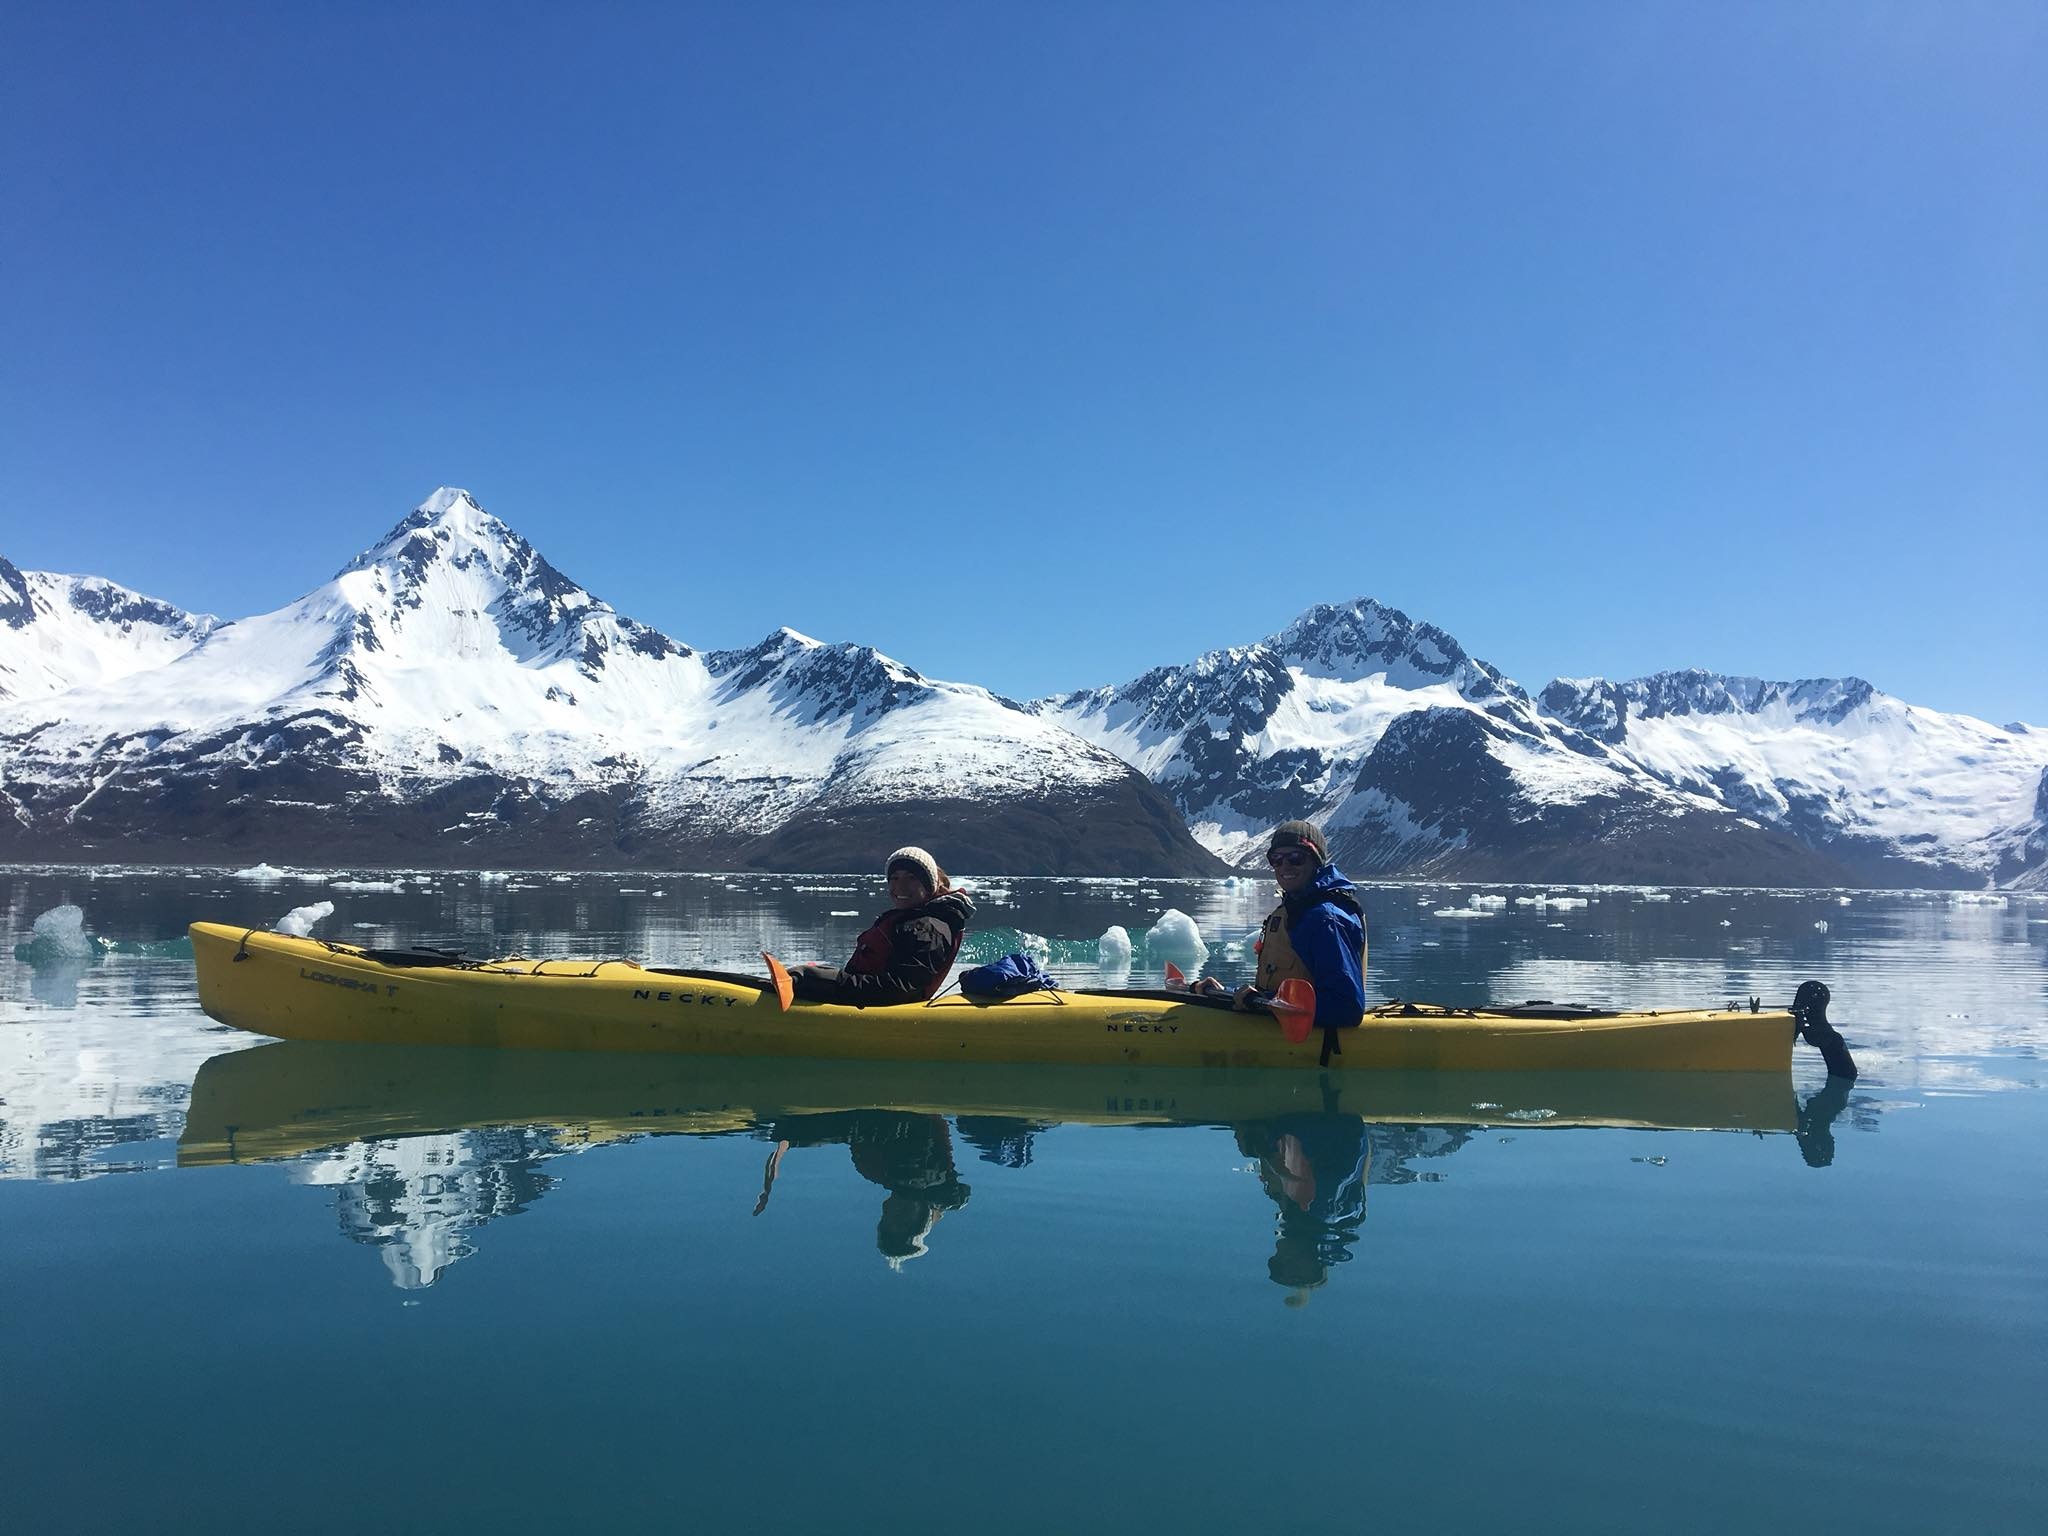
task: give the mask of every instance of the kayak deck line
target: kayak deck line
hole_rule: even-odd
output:
[[[202,1009],[222,1024],[282,1039],[508,1049],[865,1060],[1316,1069],[1317,1042],[1290,1044],[1273,1020],[1180,992],[1058,991],[997,1002],[949,993],[926,1002],[867,1008],[799,1001],[785,1012],[764,981],[731,973],[648,967],[626,960],[466,960],[447,951],[382,951],[201,921],[190,926]],[[1400,1013],[1377,1009],[1357,1028],[1346,1029],[1328,1072],[1464,1071],[1787,1072],[1797,1027],[1787,1010],[1572,1011],[1568,1017],[1402,1005]]]

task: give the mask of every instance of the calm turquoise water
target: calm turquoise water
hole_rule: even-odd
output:
[[[324,937],[739,967],[759,951],[837,958],[879,903],[876,882],[828,877],[432,878],[393,890],[186,874],[0,871],[8,957],[38,914],[68,900],[115,950],[90,963],[0,961],[0,1458],[9,1526],[25,1530],[335,1530],[736,1523],[763,1530],[1344,1529],[1419,1519],[1444,1530],[2048,1529],[2048,1095],[2048,902],[1959,903],[1946,896],[1573,891],[1587,906],[1515,905],[1465,918],[1473,888],[1375,887],[1369,894],[1374,982],[1381,995],[1680,1004],[1759,994],[1780,1003],[1805,976],[1825,978],[1865,1076],[1832,1100],[1804,1047],[1791,1082],[1671,1099],[1652,1084],[1405,1083],[1302,1108],[1210,1080],[1120,1083],[1111,1074],[622,1063],[262,1046],[199,1015],[179,932],[191,917],[267,923],[301,902],[334,900]],[[1227,979],[1267,898],[1255,885],[982,881],[985,955],[1041,937],[1055,973],[1094,984],[1097,934],[1116,921],[1140,939],[1134,982],[1158,973],[1141,935],[1167,906],[1195,915]]]

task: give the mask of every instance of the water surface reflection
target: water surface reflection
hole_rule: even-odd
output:
[[[881,1191],[873,1245],[893,1267],[926,1255],[940,1219],[968,1208],[974,1188],[960,1173],[960,1146],[1007,1170],[1028,1169],[1040,1138],[1073,1125],[1228,1129],[1277,1211],[1268,1276],[1303,1296],[1352,1256],[1366,1213],[1367,1185],[1427,1181],[1482,1128],[1627,1128],[1788,1136],[1812,1167],[1833,1160],[1832,1126],[1854,1100],[1839,1081],[1799,1102],[1790,1080],[1769,1074],[1378,1074],[782,1061],[618,1056],[278,1042],[211,1058],[198,1070],[177,1158],[182,1167],[281,1161],[297,1182],[334,1189],[343,1233],[380,1249],[395,1284],[424,1287],[474,1249],[474,1229],[524,1209],[565,1182],[546,1166],[563,1155],[655,1136],[749,1137],[769,1144],[753,1213],[778,1215],[773,1196],[815,1150],[842,1146],[866,1187]]]

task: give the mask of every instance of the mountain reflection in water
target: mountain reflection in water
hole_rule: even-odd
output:
[[[182,1166],[285,1160],[294,1181],[334,1189],[343,1235],[378,1248],[395,1285],[422,1288],[474,1251],[477,1227],[524,1210],[566,1181],[547,1165],[569,1154],[650,1136],[745,1137],[768,1144],[761,1188],[733,1191],[771,1221],[781,1215],[773,1196],[815,1150],[843,1146],[866,1187],[881,1191],[873,1243],[892,1268],[928,1254],[939,1221],[968,1210],[974,1189],[959,1169],[963,1147],[999,1168],[1028,1169],[1041,1136],[1070,1124],[1227,1128],[1275,1206],[1265,1272],[1298,1303],[1354,1255],[1366,1214],[1368,1185],[1427,1182],[1485,1126],[1640,1128],[1789,1134],[1810,1166],[1832,1161],[1832,1124],[1853,1104],[1846,1084],[1831,1084],[1799,1105],[1789,1080],[1766,1074],[1343,1074],[1215,1070],[1010,1067],[566,1055],[282,1042],[212,1058],[198,1070],[177,1158]]]

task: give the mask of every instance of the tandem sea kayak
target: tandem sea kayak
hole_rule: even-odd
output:
[[[785,1009],[767,980],[725,972],[646,967],[629,960],[469,960],[443,952],[379,950],[210,923],[191,924],[201,1007],[216,1020],[247,1031],[291,1040],[568,1051],[681,1053],[704,1056],[1211,1068],[1316,1068],[1322,1053],[1318,1039],[1291,1044],[1274,1020],[1176,992],[1088,990],[1038,992],[998,1003],[949,993],[929,1002],[863,1009],[800,1001]],[[1473,1010],[1394,1003],[1343,1032],[1328,1071],[1786,1072],[1798,1026],[1790,1009],[1607,1012],[1546,1004]]]

